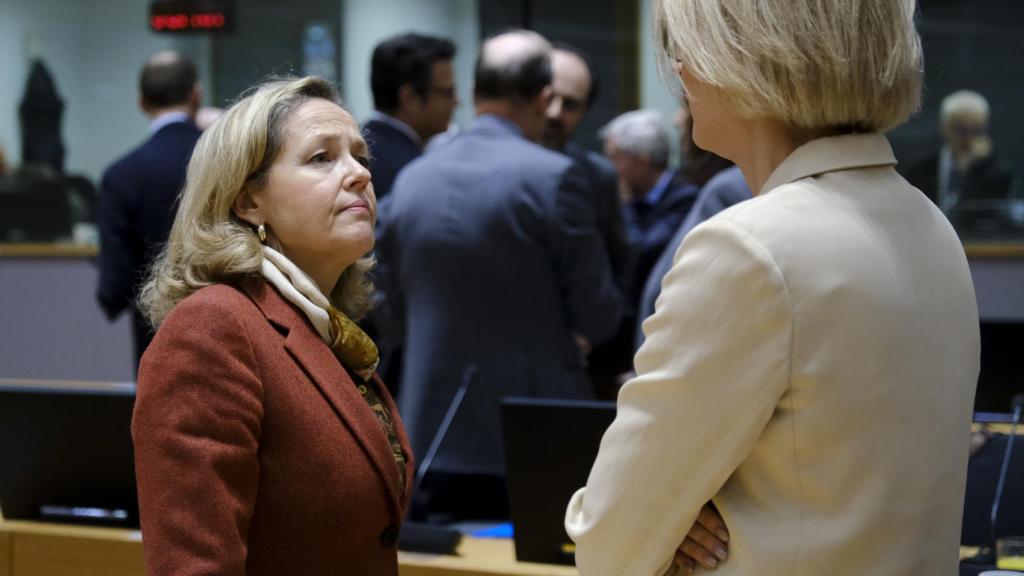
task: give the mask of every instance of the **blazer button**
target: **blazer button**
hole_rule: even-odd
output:
[[[389,548],[395,545],[398,539],[400,531],[400,527],[392,525],[390,526],[381,533],[380,538],[382,545]]]

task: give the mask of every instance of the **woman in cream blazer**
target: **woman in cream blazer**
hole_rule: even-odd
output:
[[[644,331],[647,339],[636,358],[637,377],[621,388],[616,419],[605,435],[588,482],[570,501],[566,521],[581,575],[653,575],[676,569],[692,573],[694,557],[723,575],[794,576],[831,574],[928,575],[955,574],[974,391],[979,367],[978,317],[972,282],[963,249],[953,229],[931,202],[894,172],[895,159],[883,132],[904,121],[919,104],[922,48],[913,24],[914,0],[790,0],[767,5],[759,1],[660,0],[655,7],[656,29],[691,99],[695,143],[737,163],[757,196],[712,218],[685,238]],[[728,552],[711,561],[694,551],[715,541],[695,520],[710,501],[728,528]]]

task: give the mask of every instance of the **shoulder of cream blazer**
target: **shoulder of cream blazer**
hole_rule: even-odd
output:
[[[647,339],[636,358],[637,377],[620,390],[617,418],[605,435],[586,487],[572,497],[565,526],[577,545],[576,559],[582,575],[663,574],[704,503],[715,502],[730,529],[730,557],[715,574],[804,575],[828,573],[840,564],[847,574],[941,574],[955,571],[972,403],[978,368],[978,319],[973,287],[962,248],[950,225],[926,198],[895,174],[891,149],[880,134],[819,139],[797,150],[774,172],[761,196],[730,208],[688,234],[665,280],[654,314],[643,324]]]

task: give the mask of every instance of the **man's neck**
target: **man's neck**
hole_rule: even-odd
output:
[[[541,134],[534,134],[533,125],[529,120],[528,112],[521,106],[517,106],[511,102],[506,100],[477,100],[475,108],[477,115],[492,115],[500,117],[516,125],[522,132],[525,138],[538,144],[541,138]]]
[[[151,120],[156,120],[163,116],[173,113],[182,113],[186,115],[190,118],[194,118],[195,114],[195,110],[191,106],[185,105],[180,105],[149,110],[146,112]]]

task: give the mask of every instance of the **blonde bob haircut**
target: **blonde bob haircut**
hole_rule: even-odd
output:
[[[720,90],[727,102],[743,118],[772,118],[794,128],[843,132],[884,132],[902,123],[919,108],[923,73],[922,45],[914,24],[915,0],[654,0],[654,32],[668,61],[676,60],[696,78]]]
[[[156,327],[177,303],[204,286],[221,283],[239,286],[248,279],[259,278],[262,255],[261,244],[251,225],[236,217],[231,207],[245,186],[265,186],[270,167],[284,142],[286,122],[291,112],[310,99],[325,99],[341,106],[339,94],[330,82],[318,77],[274,79],[255,87],[217,119],[198,141],[188,167],[186,182],[168,242],[151,269],[138,299],[139,309]],[[370,305],[373,289],[368,274],[374,263],[371,258],[363,258],[344,271],[330,297],[334,306],[355,320],[364,316]]]

